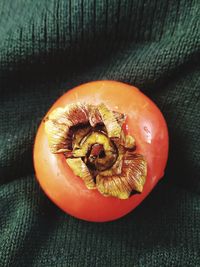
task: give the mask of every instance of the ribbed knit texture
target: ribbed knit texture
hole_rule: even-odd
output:
[[[0,177],[1,181],[0,192],[0,267],[25,267],[29,266],[42,267],[87,267],[161,266],[177,267],[200,266],[200,64],[200,2],[196,0],[159,1],[153,0],[59,0],[0,0]],[[118,221],[98,224],[81,221],[71,217],[61,211],[44,195],[35,178],[32,160],[32,153],[35,134],[40,121],[52,103],[68,89],[85,82],[100,79],[110,79],[126,82],[137,86],[158,104],[166,119],[169,127],[170,143],[169,159],[165,176],[145,201],[134,211]]]

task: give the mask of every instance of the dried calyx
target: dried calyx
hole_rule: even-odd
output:
[[[123,114],[109,110],[106,105],[102,104],[98,105],[85,105],[79,104],[70,104],[63,108],[58,108],[52,111],[45,120],[45,129],[48,139],[50,149],[52,153],[64,153],[67,163],[74,173],[82,179],[88,189],[98,189],[100,193],[106,196],[111,196],[123,199],[128,199],[132,192],[137,192],[141,193],[146,179],[147,171],[147,164],[144,158],[141,154],[135,153],[136,146],[134,137],[124,133],[122,127],[127,117]]]

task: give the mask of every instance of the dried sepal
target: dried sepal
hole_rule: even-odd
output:
[[[67,158],[66,161],[70,168],[71,168],[75,175],[79,176],[83,180],[85,184],[88,189],[95,189],[96,187],[96,186],[93,179],[91,174],[88,168],[84,162],[83,162],[81,158]]]
[[[71,121],[73,126],[80,124],[84,124],[88,122],[89,118],[89,116],[88,107],[80,103],[76,103],[78,104],[71,104],[65,107],[65,116]]]
[[[140,154],[133,153],[131,152],[127,152],[124,157],[123,166],[123,170],[126,174],[128,183],[131,185],[132,189],[140,193],[143,191],[143,187],[145,183],[147,174],[147,163],[143,156]]]
[[[71,139],[69,135],[68,137],[69,130],[72,125],[72,122],[67,119],[64,115],[64,108],[58,108],[54,110],[53,110],[50,114],[45,120],[45,129],[47,136],[51,152],[54,153],[61,153],[65,152],[69,150],[69,145],[71,141]]]
[[[99,111],[103,122],[106,128],[108,135],[109,138],[119,138],[121,133],[121,127],[119,123],[117,121],[112,111],[110,111],[103,103],[99,105],[98,108]]]
[[[97,188],[103,195],[117,197],[121,199],[128,199],[132,191],[136,191],[140,193],[143,191],[143,187],[145,183],[147,172],[147,164],[143,156],[139,154],[131,153],[133,152],[129,152],[123,156],[123,160],[120,162],[123,162],[121,174],[115,174],[112,170],[112,173],[105,172],[101,173],[97,176],[96,181]]]
[[[105,196],[109,196],[116,197],[120,199],[125,199],[129,198],[131,192],[131,188],[126,182],[126,177],[120,176],[110,176],[105,178],[104,176],[98,175],[96,178],[96,185],[99,192]]]
[[[88,122],[88,111],[86,107],[81,104],[71,104],[63,108],[57,108],[51,112],[47,118],[45,120],[45,130],[47,135],[50,148],[50,149],[52,153],[61,153],[69,151],[72,143],[72,133],[70,133],[70,128],[81,123],[83,123],[83,124]]]

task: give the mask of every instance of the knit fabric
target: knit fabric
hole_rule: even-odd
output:
[[[0,7],[0,181],[0,266],[68,267],[102,267],[181,266],[200,266],[200,127],[200,52],[200,2],[196,0],[159,1],[153,0],[51,0],[0,0]],[[35,178],[32,160],[33,143],[37,128],[43,116],[55,100],[70,88],[85,82],[103,79],[109,79],[129,83],[138,87],[146,94],[155,101],[165,116],[169,129],[170,143],[169,160],[164,177],[144,202],[135,210],[121,219],[107,223],[94,223],[78,220],[64,213],[46,197]]]

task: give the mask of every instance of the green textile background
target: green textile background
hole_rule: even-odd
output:
[[[100,267],[109,266],[160,266],[200,266],[200,64],[200,0],[157,1],[153,0],[62,0],[0,0],[0,177],[1,181],[0,192],[0,267],[14,266],[57,267],[96,266]],[[144,202],[135,210],[120,220],[108,223],[91,223],[78,220],[65,214],[46,198],[35,179],[32,159],[33,141],[40,121],[52,103],[68,89],[85,82],[100,79],[111,79],[126,82],[137,86],[155,101],[163,113],[168,123],[170,138],[170,148],[169,159],[164,179],[158,185]]]

